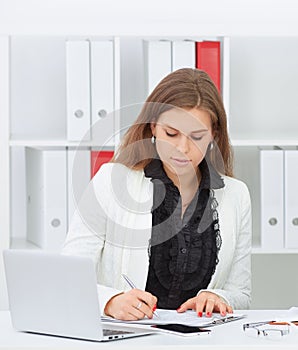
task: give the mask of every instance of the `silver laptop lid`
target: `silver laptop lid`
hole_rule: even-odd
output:
[[[75,256],[67,256],[36,251],[14,250],[4,250],[4,258],[9,300],[13,326],[18,330],[94,340],[101,340],[103,336],[100,318],[100,312],[96,284],[96,277],[95,270],[92,260],[88,258]]]

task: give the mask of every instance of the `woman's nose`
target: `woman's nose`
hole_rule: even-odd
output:
[[[188,137],[184,135],[180,135],[178,142],[176,146],[177,150],[178,150],[182,153],[186,153],[185,154],[189,152],[189,143],[190,141]]]

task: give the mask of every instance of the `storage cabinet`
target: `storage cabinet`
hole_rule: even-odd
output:
[[[28,208],[33,208],[29,201],[34,199],[30,193],[39,191],[34,189],[39,183],[33,174],[49,174],[51,169],[39,169],[47,164],[46,153],[58,154],[66,151],[65,160],[67,171],[68,182],[80,172],[90,172],[91,165],[86,167],[88,156],[90,162],[92,150],[113,150],[118,141],[135,119],[148,93],[161,78],[172,70],[172,60],[171,49],[178,51],[177,44],[192,45],[193,51],[189,51],[189,64],[195,66],[195,41],[203,38],[151,38],[147,37],[121,38],[116,37],[12,36],[9,40],[10,72],[10,109],[9,118],[10,122],[9,143],[11,166],[11,226],[10,235],[11,247],[31,246],[31,242],[40,242],[29,237],[37,237],[38,233],[27,232],[33,227],[40,228],[47,225],[35,225],[28,221]],[[67,191],[68,203],[74,193],[76,202],[79,198],[76,188],[58,189],[58,182],[54,182],[58,192]],[[226,38],[214,38],[224,48],[229,45]],[[222,78],[222,90],[227,94],[224,84],[228,80],[224,72]],[[67,222],[57,217],[53,217],[47,222]],[[78,171],[72,172],[75,161],[81,162],[82,166],[77,165]],[[72,154],[78,149],[83,156],[76,157]],[[34,158],[30,157],[34,148],[39,150]],[[168,62],[157,71],[156,66],[160,66],[163,60]],[[52,166],[53,172],[66,172]],[[29,164],[37,171],[28,171]],[[35,217],[30,213],[30,222]],[[72,218],[68,212],[68,221]],[[74,179],[76,185],[80,182]],[[39,187],[44,187],[42,181]],[[174,62],[177,69],[178,62]]]
[[[268,179],[261,179],[261,165],[260,150],[270,149],[283,152],[288,149],[297,150],[298,142],[298,107],[297,103],[298,89],[297,83],[298,75],[297,61],[298,57],[298,37],[232,37],[230,41],[230,117],[229,121],[230,133],[235,152],[235,175],[246,182],[250,190],[252,201],[253,225],[253,246],[252,267],[253,299],[252,308],[286,308],[297,304],[298,280],[295,268],[298,262],[298,247],[273,249],[262,240],[262,236],[270,234],[261,230],[262,225],[271,228],[261,204],[262,186],[269,186],[272,178],[278,173],[287,171],[284,163],[281,168],[274,168]],[[284,217],[277,220],[287,220],[285,201],[273,205],[279,205]],[[288,232],[283,222],[281,230],[278,234],[283,242]],[[279,188],[270,188],[273,194],[272,198],[276,198],[276,192]],[[296,216],[298,210],[296,201]],[[280,187],[285,188],[283,182]]]
[[[160,37],[156,38],[140,37],[115,37],[14,36],[0,38],[0,87],[1,103],[0,149],[1,169],[0,180],[1,192],[0,205],[1,231],[0,248],[38,248],[28,240],[28,215],[28,150],[32,149],[47,152],[65,152],[65,164],[67,172],[64,176],[68,186],[66,190],[69,207],[66,214],[68,223],[74,207],[71,183],[74,152],[81,154],[78,158],[87,167],[92,150],[112,150],[137,115],[148,92],[148,68],[143,41],[164,40],[176,42],[186,39],[196,41],[204,37]],[[222,51],[222,91],[229,121],[229,129],[235,155],[235,175],[246,182],[251,193],[253,217],[253,308],[285,308],[297,303],[298,283],[294,267],[298,262],[298,249],[271,250],[262,248],[261,216],[260,147],[297,148],[298,144],[298,84],[298,38],[213,37],[208,39],[221,41]],[[87,42],[90,56],[90,99],[88,103],[90,124],[95,123],[90,136],[82,140],[74,140],[68,136],[67,95],[69,81],[66,66],[66,47],[69,42]],[[112,102],[114,112],[105,107],[93,107],[97,93],[92,94],[92,88],[102,89],[100,82],[94,83],[92,72],[96,71],[96,66],[92,58],[92,43],[109,42],[113,49],[113,95]],[[7,306],[5,291],[1,288],[0,309]],[[0,259],[1,287],[4,281],[2,259]],[[87,182],[91,172],[82,175],[81,183]],[[32,182],[38,172],[30,172]],[[75,112],[81,111],[84,115],[85,110],[77,107]],[[82,185],[75,196],[84,191]],[[114,139],[106,142],[111,133]],[[100,119],[102,113],[108,116]],[[95,116],[99,117],[99,122],[94,120]],[[58,221],[50,221],[58,225]]]

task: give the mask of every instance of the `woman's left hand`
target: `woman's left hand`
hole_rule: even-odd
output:
[[[222,316],[226,316],[227,313],[233,313],[232,307],[225,302],[220,296],[211,292],[201,292],[201,293],[195,297],[189,299],[178,308],[176,312],[184,312],[189,309],[195,310],[199,317],[202,317],[204,310],[207,317],[211,317],[213,312],[219,312]]]

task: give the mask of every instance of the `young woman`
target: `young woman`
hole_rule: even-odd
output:
[[[189,309],[195,310],[200,318],[203,314],[211,316],[213,312],[219,312],[223,315],[236,309],[249,308],[251,287],[250,257],[251,243],[251,213],[249,193],[245,184],[233,178],[231,149],[228,136],[226,116],[221,97],[208,75],[201,70],[184,68],[171,73],[161,81],[147,99],[137,119],[127,132],[112,162],[103,165],[91,182],[82,199],[71,224],[63,250],[63,254],[78,254],[91,257],[96,265],[100,302],[106,314],[122,320],[133,320],[147,317],[151,318],[156,307],[172,309],[183,312]],[[121,275],[126,274],[134,281],[138,288],[128,289]]]

